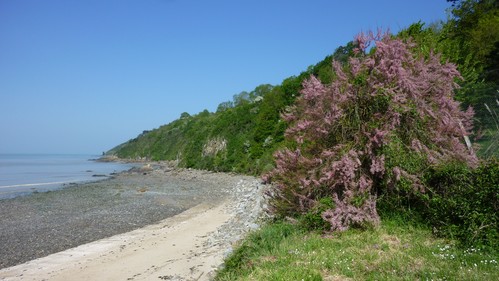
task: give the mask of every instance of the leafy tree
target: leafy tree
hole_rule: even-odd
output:
[[[234,103],[231,101],[225,101],[227,102],[223,102],[219,104],[217,108],[217,112],[222,112],[229,109],[234,107]]]
[[[496,129],[494,121],[486,105],[490,106],[496,103],[497,93],[499,86],[497,66],[497,49],[499,45],[497,31],[499,27],[497,20],[499,18],[497,10],[490,1],[459,1],[453,9],[454,18],[450,19],[447,23],[434,23],[426,27],[424,23],[418,22],[401,31],[397,36],[405,39],[412,38],[419,47],[417,51],[422,55],[427,56],[434,51],[442,52],[441,62],[449,61],[456,64],[463,79],[457,81],[461,87],[456,90],[455,99],[462,103],[462,109],[472,106],[475,112],[475,126],[479,133],[475,135],[474,139],[484,144],[479,152],[480,156],[486,156],[486,152]]]
[[[344,46],[337,47],[332,56],[334,60],[339,62],[344,65],[348,63],[350,57],[354,56],[354,51],[357,47],[354,41],[350,41]]]
[[[487,107],[493,106],[499,98],[498,92],[499,86],[498,64],[497,55],[499,48],[499,2],[491,0],[464,0],[455,2],[452,11],[452,18],[445,24],[441,41],[444,47],[444,54],[453,62],[458,64],[464,79],[460,84],[462,88],[457,92],[456,98],[466,104],[474,107],[477,119],[477,126],[481,132],[481,138],[480,142],[484,144],[479,154],[486,157],[496,142],[498,133],[494,118]],[[497,155],[496,151],[491,153]]]
[[[249,93],[249,97],[250,101],[254,102],[258,97],[263,97],[265,96],[272,91],[273,87],[272,85],[268,84],[264,84],[257,86],[254,90]]]
[[[303,89],[295,104],[283,117],[290,124],[285,136],[294,144],[275,154],[277,168],[264,176],[265,180],[273,182],[275,187],[272,193],[272,206],[277,214],[284,216],[306,214],[323,198],[331,198],[335,207],[322,212],[322,218],[331,224],[331,231],[341,231],[353,226],[376,225],[379,221],[376,205],[377,196],[403,186],[409,186],[413,192],[425,192],[419,176],[428,165],[451,161],[463,162],[474,166],[478,161],[471,148],[466,146],[464,140],[471,131],[473,110],[461,111],[458,102],[453,100],[453,93],[457,86],[453,79],[461,77],[454,64],[442,63],[438,55],[430,52],[427,57],[414,55],[415,44],[392,38],[387,34],[361,34],[356,39],[356,56],[349,59],[349,66],[343,66],[334,60],[333,67],[335,78],[330,84],[323,84],[313,75],[303,83]],[[367,56],[366,51],[371,44],[376,45],[371,54]]]
[[[249,102],[250,98],[250,96],[248,92],[244,91],[238,94],[233,96],[233,103],[235,106],[242,105]]]
[[[264,153],[265,140],[269,138],[276,139],[276,134],[277,127],[280,120],[280,114],[284,109],[286,104],[285,99],[281,90],[280,87],[276,87],[270,92],[266,94],[264,99],[261,102],[257,116],[255,118],[255,128],[253,132],[253,139],[255,143],[253,146],[252,153],[255,156],[260,156]],[[279,132],[278,134],[284,132]]]

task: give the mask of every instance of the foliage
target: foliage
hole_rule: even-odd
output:
[[[233,96],[233,100],[220,103],[215,113],[204,112],[197,114],[182,113],[179,119],[159,128],[144,133],[133,139],[110,150],[107,154],[115,154],[124,158],[144,158],[156,160],[176,160],[180,166],[225,171],[236,171],[253,174],[258,174],[273,167],[272,155],[275,150],[287,144],[283,143],[287,123],[282,121],[280,115],[286,107],[293,104],[301,89],[303,81],[312,74],[324,84],[330,84],[336,77],[331,65],[334,59],[347,68],[358,42],[352,41],[337,48],[334,53],[299,75],[286,78],[279,86],[262,85],[249,92],[244,91]],[[420,55],[428,57],[433,51],[442,53],[441,62],[449,61],[456,64],[463,78],[458,82],[462,88],[456,91],[456,98],[466,108],[471,105],[476,113],[475,125],[483,132],[470,138],[489,144],[494,137],[496,129],[484,104],[492,105],[496,103],[498,84],[498,51],[499,46],[497,30],[498,6],[496,1],[459,0],[455,2],[451,18],[445,23],[433,23],[426,25],[420,22],[414,24],[399,33],[397,37],[404,39],[413,38],[418,47],[411,49]],[[204,157],[202,151],[206,143],[215,138],[227,139],[227,148],[231,148],[235,155],[227,150],[214,156]],[[244,124],[239,130],[234,127]],[[227,129],[222,124],[228,125]]]
[[[379,228],[366,231],[349,230],[330,237],[318,233],[302,231],[299,225],[286,224],[281,222],[264,226],[258,231],[251,234],[228,258],[224,268],[218,272],[215,280],[352,280],[499,280],[499,260],[497,252],[487,250],[476,247],[462,248],[456,245],[455,241],[432,237],[430,229],[395,218],[384,219]]]
[[[464,112],[459,109],[459,103],[453,100],[453,91],[457,86],[453,80],[460,77],[455,65],[448,63],[441,64],[439,55],[431,53],[427,56],[415,56],[411,51],[416,45],[392,38],[387,34],[359,34],[356,40],[358,56],[350,58],[349,65],[342,67],[339,63],[333,62],[335,78],[330,84],[325,85],[313,76],[304,82],[302,91],[295,104],[283,117],[290,125],[286,132],[287,138],[295,141],[295,145],[275,153],[277,168],[264,177],[275,184],[272,200],[274,211],[281,216],[304,214],[313,208],[321,198],[332,197],[335,207],[322,212],[322,217],[331,224],[331,230],[343,231],[351,226],[362,227],[379,224],[379,217],[376,208],[376,196],[400,182],[409,181],[413,191],[425,192],[420,179],[421,170],[412,171],[396,160],[419,155],[420,166],[452,160],[474,165],[478,162],[474,152],[464,144],[464,140],[470,133],[473,113],[471,109]],[[399,145],[401,155],[388,154],[386,150]],[[370,44],[376,44],[371,56],[365,53]]]
[[[424,224],[432,228],[435,235],[453,239],[463,246],[468,247],[475,246],[498,249],[499,233],[499,219],[497,215],[499,210],[499,160],[495,158],[490,158],[481,162],[477,169],[471,169],[461,163],[450,162],[431,167],[425,171],[422,182],[427,188],[427,192],[423,194],[406,193],[399,196],[383,196],[378,201],[378,206],[383,219],[389,219],[394,216],[403,217],[405,221],[411,221]]]
[[[439,44],[446,58],[459,65],[459,69],[465,79],[460,83],[462,87],[457,93],[456,97],[466,105],[470,105],[474,107],[477,119],[476,126],[482,131],[478,136],[477,141],[484,144],[482,150],[478,152],[482,156],[488,157],[491,153],[484,151],[489,147],[492,140],[499,132],[486,107],[495,104],[498,98],[497,93],[499,86],[498,54],[499,42],[499,2],[491,0],[461,0],[456,2],[452,12],[452,18],[445,24],[439,39]]]
[[[244,91],[233,96],[233,100],[220,103],[215,113],[211,113],[206,110],[197,114],[191,115],[185,112],[177,120],[153,130],[146,131],[135,138],[119,145],[107,152],[108,155],[115,155],[121,158],[130,159],[169,160],[182,167],[259,175],[274,168],[273,152],[284,145],[284,133],[287,127],[287,123],[282,121],[281,114],[289,106],[293,104],[302,87],[302,82],[311,74],[305,71],[299,75],[286,78],[280,85],[274,86],[267,84],[260,85],[250,92]],[[311,68],[314,72],[323,73],[323,79],[327,79],[331,74],[330,61],[330,56]],[[213,149],[209,146],[224,142],[223,149]],[[343,57],[351,47],[341,49]],[[206,153],[209,150],[215,153]]]
[[[153,130],[145,131],[136,138],[114,148],[107,153],[130,159],[170,160],[175,161],[180,166],[201,169],[258,174],[265,170],[270,170],[273,166],[272,154],[282,141],[286,124],[280,121],[280,112],[294,100],[294,96],[298,95],[299,89],[289,85],[299,85],[303,76],[288,78],[282,86],[260,85],[250,92],[242,92],[234,96],[233,101],[224,102],[219,105],[216,113],[211,113],[206,110],[194,115],[183,112],[179,119]]]
[[[326,231],[331,228],[331,224],[327,221],[322,218],[322,214],[329,209],[334,208],[334,204],[331,197],[325,197],[320,199],[316,205],[310,210],[300,218],[301,225],[306,229],[310,231],[314,231],[317,230],[322,231]]]
[[[484,104],[490,115],[490,119],[492,120],[494,125],[489,131],[483,134],[487,136],[487,141],[484,145],[481,156],[486,159],[492,157],[499,157],[499,90],[497,90],[498,96],[494,104],[490,104],[490,106],[486,103]]]
[[[123,158],[175,161],[179,166],[218,171],[229,171],[258,175],[264,173],[281,186],[274,193],[273,207],[283,215],[301,215],[300,225],[308,229],[342,229],[349,221],[360,228],[377,221],[376,209],[384,214],[395,213],[407,219],[418,218],[433,224],[439,235],[448,235],[461,239],[462,243],[481,243],[486,245],[494,235],[487,225],[494,220],[486,210],[495,189],[479,179],[479,173],[485,180],[496,171],[489,163],[475,171],[454,163],[461,161],[477,162],[464,146],[462,127],[455,120],[462,119],[465,133],[473,141],[482,144],[479,157],[490,158],[499,156],[499,122],[497,109],[499,97],[499,63],[498,2],[490,0],[452,0],[454,5],[448,22],[415,23],[392,38],[387,37],[367,40],[365,36],[337,48],[334,53],[300,74],[283,80],[280,85],[260,85],[252,91],[234,95],[232,101],[221,102],[214,114],[206,110],[197,114],[182,113],[179,119],[153,130],[149,130],[107,152]],[[458,103],[452,101],[452,97],[461,103],[460,108],[465,111],[470,105],[475,112],[474,127],[479,129],[473,135],[469,130],[471,112],[457,112]],[[329,98],[315,97],[313,93],[329,93]],[[426,84],[429,90],[424,95],[418,95]],[[272,155],[279,150],[277,167]],[[455,64],[462,79],[458,79],[457,71],[449,62]],[[465,236],[467,230],[477,235]],[[368,42],[376,45],[366,49]],[[439,72],[440,78],[430,78]],[[339,218],[341,223],[330,224]]]
[[[462,103],[462,108],[472,106],[475,111],[475,127],[480,133],[473,137],[475,141],[487,144],[496,130],[494,123],[485,105],[494,104],[498,98],[496,93],[499,88],[498,50],[499,46],[499,6],[497,1],[487,1],[466,0],[464,1],[455,1],[452,11],[452,17],[445,23],[434,23],[425,27],[424,23],[418,22],[401,31],[398,36],[405,38],[411,37],[420,47],[418,51],[423,54],[428,54],[432,49],[442,54],[441,58],[443,62],[447,60],[457,65],[463,79],[458,82],[461,88],[456,91],[455,99]],[[478,153],[483,156],[483,150]]]
[[[467,246],[495,247],[497,251],[499,236],[499,220],[498,216],[499,210],[499,159],[490,159],[473,170],[461,165],[447,164],[441,167],[435,167],[428,171],[426,181],[431,188],[429,195],[422,200],[427,207],[422,210],[426,220],[435,228],[435,234],[456,239]]]

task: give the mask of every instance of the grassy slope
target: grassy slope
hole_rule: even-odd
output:
[[[351,230],[332,236],[322,236],[318,233],[312,233],[300,230],[298,226],[287,223],[270,224],[251,234],[226,261],[226,267],[218,273],[216,280],[499,280],[498,253],[486,252],[477,248],[461,249],[451,240],[433,238],[430,230],[425,227],[406,223],[396,219],[385,219],[378,228],[365,231]]]

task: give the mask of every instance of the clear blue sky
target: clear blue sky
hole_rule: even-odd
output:
[[[382,27],[395,32],[419,20],[428,23],[446,19],[449,5],[445,0],[392,1],[270,0],[79,0],[0,0],[0,153],[85,153],[98,154],[134,137],[144,130],[153,129],[177,119],[183,111],[193,115],[205,109],[215,111],[218,104],[243,91],[250,91],[260,84],[268,83],[276,85],[286,78],[297,74],[331,54],[339,46],[344,45],[359,32]]]

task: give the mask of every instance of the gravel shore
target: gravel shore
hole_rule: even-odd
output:
[[[201,203],[216,205],[225,200],[231,200],[230,212],[236,214],[235,219],[225,225],[215,233],[209,243],[225,244],[225,251],[230,252],[232,243],[238,240],[247,232],[258,227],[257,221],[265,205],[263,199],[263,187],[258,179],[252,177],[194,170],[178,169],[173,168],[164,163],[153,163],[121,173],[109,179],[93,183],[71,185],[56,191],[40,193],[0,201],[0,268],[5,268],[117,234],[126,232],[149,225],[182,212]]]

